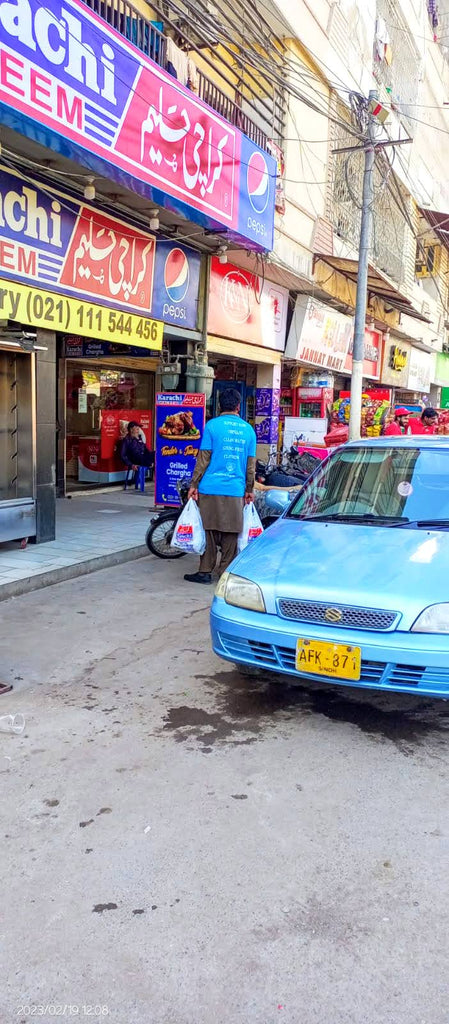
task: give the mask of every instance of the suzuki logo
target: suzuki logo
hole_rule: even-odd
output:
[[[327,622],[335,623],[339,623],[343,618],[343,613],[337,608],[330,607],[326,609],[324,617]]]

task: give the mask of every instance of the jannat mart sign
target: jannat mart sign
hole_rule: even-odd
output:
[[[340,313],[329,306],[311,297],[298,296],[286,347],[286,356],[310,365],[333,371],[351,374],[352,368],[353,336],[354,324],[353,318]],[[372,379],[380,379],[381,346],[381,334],[365,328],[363,374]]]
[[[254,249],[272,249],[277,162],[110,27],[79,0],[49,0],[43,7],[38,0],[0,0],[0,120],[16,130],[35,139],[38,125],[39,142],[147,196],[151,200],[209,228],[226,227],[229,238],[244,238]]]

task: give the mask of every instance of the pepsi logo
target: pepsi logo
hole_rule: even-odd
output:
[[[189,283],[189,264],[186,254],[179,248],[175,248],[170,251],[165,260],[164,273],[164,284],[168,297],[175,303],[179,303],[184,299],[188,289]]]
[[[261,152],[254,151],[249,160],[247,168],[247,188],[249,200],[254,211],[258,214],[264,213],[268,203],[270,192],[270,182],[268,168],[265,158]]]

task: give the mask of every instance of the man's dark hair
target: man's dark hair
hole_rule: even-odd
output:
[[[140,429],[140,424],[136,421],[130,421],[128,424],[127,429],[129,433],[134,427],[139,427]]]
[[[438,414],[437,413],[435,409],[431,407],[427,407],[423,410],[422,414],[421,419],[423,419],[427,417],[430,418],[436,418]]]
[[[234,388],[226,388],[220,393],[219,402],[221,412],[235,412],[240,407],[241,401],[241,396],[238,390]]]

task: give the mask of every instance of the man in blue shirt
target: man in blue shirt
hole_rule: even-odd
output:
[[[237,540],[243,526],[243,505],[252,501],[255,476],[256,438],[254,429],[240,417],[240,394],[235,388],[222,390],[220,397],[221,414],[206,424],[188,496],[193,497],[198,503],[206,535],[206,549],[200,560],[199,572],[183,576],[186,581],[210,585],[217,558],[217,548],[221,547],[221,557],[220,572],[225,571],[237,553]]]

